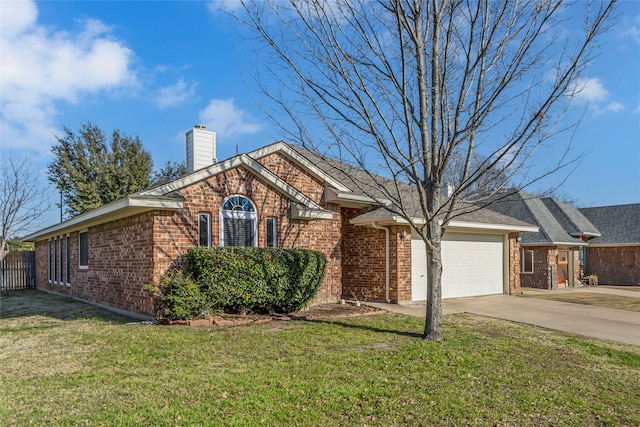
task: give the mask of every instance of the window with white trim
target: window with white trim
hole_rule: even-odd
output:
[[[58,255],[59,253],[58,248],[58,244],[57,240],[53,240],[53,248],[54,256],[53,260],[54,264],[54,272],[53,279],[54,283],[58,282],[59,278],[59,270]]]
[[[211,246],[211,213],[198,213],[198,226],[199,246],[203,246],[207,247]]]
[[[48,281],[51,282],[53,281],[53,241],[49,239],[48,244]]]
[[[84,269],[88,268],[89,264],[89,252],[88,231],[80,231],[78,237],[78,253],[79,267]]]
[[[274,217],[266,217],[266,247],[277,247],[277,219]]]
[[[59,273],[60,273],[58,282],[63,285],[64,281],[65,274],[64,267],[64,239],[61,235],[58,240],[59,242]]]
[[[70,236],[66,234],[65,241],[65,263],[66,261],[65,268],[66,275],[65,279],[66,285],[69,286],[70,284]]]
[[[521,273],[525,273],[529,274],[533,273],[534,259],[534,251],[526,248],[522,248],[521,255]]]
[[[257,246],[257,211],[255,206],[249,198],[241,195],[234,195],[226,198],[223,202],[221,208],[221,230],[220,234],[221,240],[221,246]]]

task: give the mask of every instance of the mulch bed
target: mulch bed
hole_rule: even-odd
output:
[[[220,314],[210,319],[183,320],[171,321],[170,324],[175,325],[200,326],[221,326],[225,327],[245,325],[255,323],[265,323],[273,321],[308,320],[345,318],[388,313],[386,310],[363,304],[359,306],[349,303],[343,304],[336,303],[332,304],[324,304],[310,307],[298,312],[285,315],[270,315],[248,314],[244,315],[234,314]]]

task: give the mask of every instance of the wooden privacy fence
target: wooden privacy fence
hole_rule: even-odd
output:
[[[18,251],[16,252],[9,252],[0,264],[0,291],[32,289],[36,289],[36,284],[35,251]]]

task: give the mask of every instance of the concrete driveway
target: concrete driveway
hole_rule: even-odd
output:
[[[443,315],[464,312],[544,327],[557,330],[616,341],[640,346],[640,313],[631,311],[606,308],[520,296],[495,295],[489,296],[443,300]],[[409,304],[401,304],[367,303],[390,311],[425,318],[425,303]],[[615,289],[599,288],[574,288],[567,291],[578,291],[582,289],[587,292],[608,293],[640,298],[640,292],[628,291],[615,292]],[[562,291],[533,291],[531,292],[566,292]]]

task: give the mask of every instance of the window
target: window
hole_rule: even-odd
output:
[[[235,195],[229,197],[224,200],[221,208],[221,246],[257,246],[257,214],[255,206],[248,198],[240,195]]]
[[[211,213],[198,213],[198,228],[199,242],[199,246],[204,246],[206,247],[211,246]]]
[[[50,283],[53,279],[53,241],[49,239],[48,246],[48,280]]]
[[[624,253],[624,266],[634,266],[635,264],[635,254],[633,250],[626,250]]]
[[[57,282],[59,277],[59,273],[58,266],[59,268],[58,259],[58,247],[57,240],[53,240],[54,264],[54,269],[53,282]]]
[[[79,268],[88,268],[88,248],[88,231],[82,231],[79,234],[78,242],[79,240]]]
[[[522,248],[521,258],[522,256],[521,265],[521,273],[533,273],[534,257],[534,251]]]
[[[277,226],[277,222],[275,217],[266,217],[266,247],[277,247],[277,236],[276,232]]]
[[[60,237],[58,241],[59,241],[59,270],[60,275],[59,276],[59,280],[58,280],[60,284],[63,284],[65,275],[64,272],[64,251],[63,247],[64,241],[63,237]]]
[[[65,252],[66,269],[65,267],[66,276],[65,280],[67,285],[70,285],[70,238],[68,234],[65,239],[65,245],[66,253]]]

